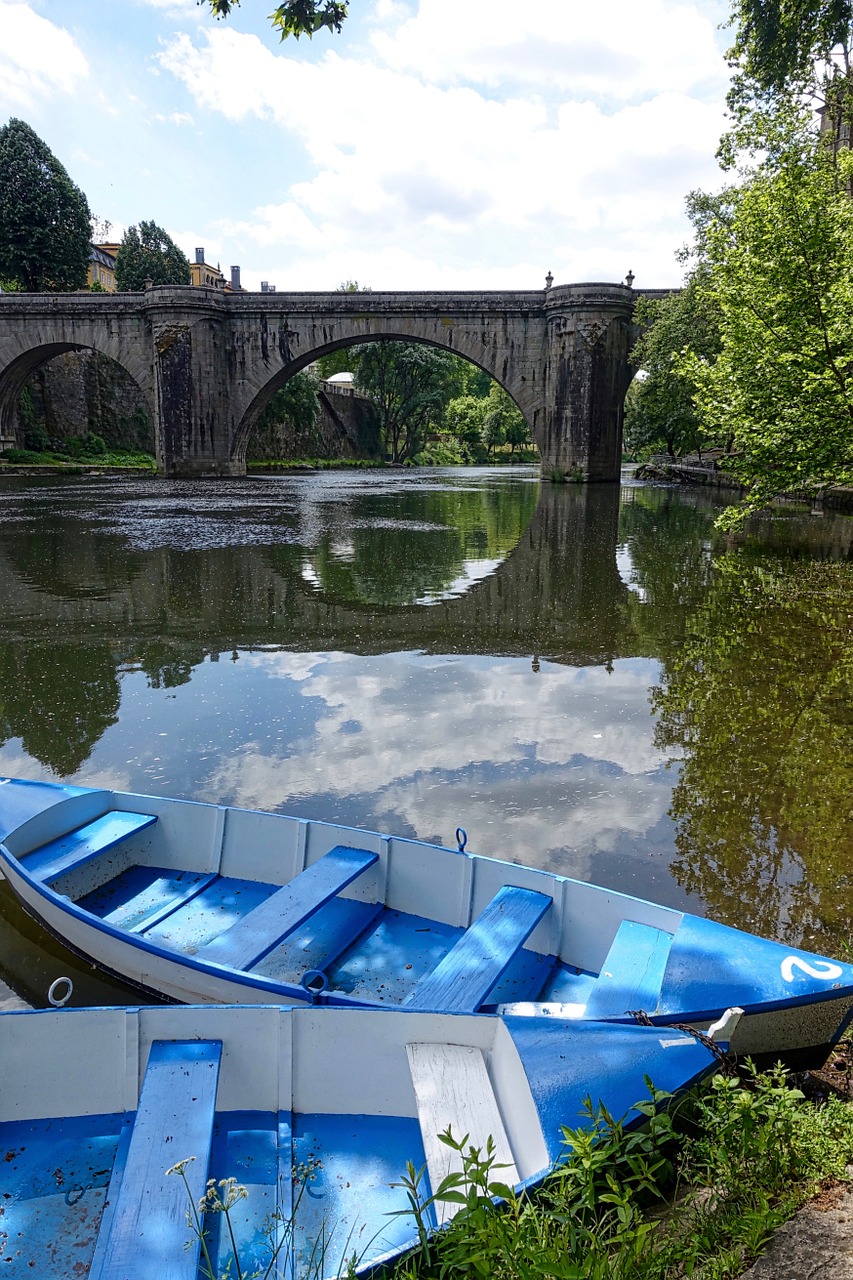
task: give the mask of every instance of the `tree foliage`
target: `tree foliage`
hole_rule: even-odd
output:
[[[164,230],[152,221],[140,221],[139,225],[130,226],[124,234],[116,256],[116,281],[118,290],[124,292],[136,292],[144,290],[147,278],[154,284],[166,284],[187,285],[191,283],[190,265],[186,256]]]
[[[853,21],[853,0],[737,0],[731,18],[737,34],[729,56],[738,73],[735,83],[735,96],[747,86],[766,94],[779,93],[813,78],[816,62],[828,64],[836,54],[846,63],[849,52],[851,25]]]
[[[319,405],[317,397],[317,380],[309,371],[303,370],[291,376],[285,384],[274,393],[259,417],[256,427],[262,430],[274,425],[285,423],[302,433],[309,433],[316,424],[319,411]]]
[[[625,446],[633,454],[641,456],[665,450],[673,459],[701,448],[706,441],[695,402],[695,378],[679,362],[680,355],[689,348],[703,361],[713,360],[719,348],[719,323],[717,309],[712,300],[693,277],[681,291],[659,299],[640,299],[634,319],[645,328],[632,353],[632,363],[644,375],[634,382],[626,399]]]
[[[291,35],[298,39],[303,33],[311,37],[314,33],[324,28],[340,32],[343,23],[347,16],[348,0],[288,0],[276,7],[270,17],[271,24],[279,30],[282,40]],[[240,4],[240,0],[206,0],[214,16],[218,19],[227,17],[233,8]],[[202,4],[205,0],[197,0]]]
[[[355,376],[355,385],[373,400],[379,412],[381,436],[386,454],[394,463],[412,459],[421,449],[427,428],[441,422],[446,406],[458,391],[460,383],[459,362],[452,354],[423,344],[381,340],[352,348],[351,368]]]
[[[67,291],[83,287],[86,283],[91,243],[91,216],[85,195],[72,181],[64,167],[40,138],[24,121],[12,118],[0,131],[0,278],[14,287],[31,292]]]
[[[784,103],[769,113],[754,113],[753,150],[768,142],[764,157],[742,172],[742,185],[730,188],[714,209],[699,201],[699,251],[703,261],[702,295],[720,314],[720,355],[710,364],[696,350],[680,367],[696,383],[696,399],[704,431],[731,434],[734,444],[733,471],[748,488],[746,501],[724,519],[734,525],[778,495],[853,480],[853,203],[845,191],[853,173],[853,152],[832,155],[819,143],[806,113]]]

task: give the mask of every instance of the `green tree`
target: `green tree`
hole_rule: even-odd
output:
[[[515,403],[499,383],[491,381],[487,399],[481,435],[484,443],[488,449],[506,442],[511,444],[511,449],[530,440],[530,436],[526,421]]]
[[[85,195],[72,181],[64,167],[40,138],[24,121],[12,118],[0,131],[0,279],[18,289],[31,292],[53,292],[73,290],[85,286],[90,255],[91,215]]]
[[[460,447],[469,461],[480,461],[483,457],[482,435],[488,408],[488,399],[469,394],[454,398],[448,403],[444,416],[445,427],[455,436]]]
[[[771,94],[789,91],[793,85],[803,86],[813,80],[816,63],[831,64],[839,56],[848,72],[853,18],[853,3],[849,0],[777,0],[735,0],[731,21],[735,28],[735,40],[728,56],[736,71],[733,95],[733,102],[741,101],[745,92]]]
[[[285,384],[274,393],[258,418],[254,432],[262,435],[267,434],[277,426],[284,424],[292,431],[310,439],[313,435],[319,412],[316,377],[306,369],[291,376]]]
[[[297,39],[305,33],[310,37],[317,31],[325,28],[339,32],[348,10],[348,0],[287,0],[284,4],[278,5],[270,16],[270,23],[280,31],[282,40],[291,34]],[[215,18],[225,18],[241,0],[206,0]]]
[[[645,328],[632,353],[632,364],[644,374],[634,382],[626,399],[625,426],[625,448],[634,455],[641,456],[665,450],[672,459],[701,448],[703,443],[702,425],[694,400],[695,380],[689,369],[679,364],[679,355],[689,347],[701,361],[713,361],[720,346],[718,313],[709,292],[698,287],[694,278],[681,290],[661,299],[639,299],[634,320]]]
[[[747,487],[746,501],[724,514],[723,523],[734,525],[778,495],[853,480],[853,203],[844,190],[853,173],[853,154],[848,150],[832,158],[819,143],[807,111],[784,103],[767,112],[754,112],[749,131],[741,125],[741,139],[763,156],[742,168],[742,184],[731,188],[708,217],[708,202],[697,202],[703,276],[700,288],[704,299],[720,316],[720,352],[712,363],[696,351],[679,366],[696,385],[696,401],[704,430],[713,435],[730,433],[735,446],[731,469]]]
[[[447,405],[460,388],[459,362],[452,354],[423,344],[381,340],[352,348],[352,365],[356,386],[373,400],[379,412],[381,436],[386,453],[394,463],[409,460],[421,450],[427,427],[441,423]]]
[[[130,226],[124,234],[116,256],[116,281],[118,290],[124,292],[136,292],[144,290],[147,277],[154,284],[166,284],[187,285],[191,283],[190,265],[186,256],[164,230],[152,221],[142,221],[137,225]]]

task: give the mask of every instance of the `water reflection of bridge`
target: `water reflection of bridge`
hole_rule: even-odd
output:
[[[143,640],[210,653],[257,646],[346,651],[363,655],[415,648],[427,651],[541,656],[572,665],[603,664],[635,650],[627,608],[630,592],[620,578],[616,561],[620,487],[544,488],[533,519],[516,548],[488,577],[473,584],[463,595],[429,604],[389,608],[330,598],[307,583],[301,573],[302,550],[291,547],[234,547],[195,552],[165,548],[143,553],[128,550],[104,563],[88,539],[70,556],[41,543],[37,557],[22,563],[8,543],[0,554],[1,640],[24,644],[61,640],[64,645],[106,643],[117,653],[130,653]]]

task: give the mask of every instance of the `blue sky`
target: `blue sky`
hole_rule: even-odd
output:
[[[227,22],[216,22],[197,0],[0,0],[0,124],[13,115],[26,120],[49,145],[117,238],[129,224],[151,218],[167,229],[190,258],[203,245],[208,261],[241,265],[243,286],[255,289],[265,279],[280,289],[331,289],[348,278],[376,288],[540,288],[549,269],[557,282],[622,279],[631,268],[638,286],[665,286],[681,279],[674,253],[690,234],[682,207],[688,190],[720,185],[714,152],[724,125],[726,6],[670,0],[543,0],[525,7],[516,0],[354,0],[343,33],[281,43],[266,19],[273,0],[244,0]]]

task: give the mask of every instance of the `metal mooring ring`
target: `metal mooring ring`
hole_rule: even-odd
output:
[[[306,992],[312,999],[315,1002],[328,986],[328,977],[323,971],[317,970],[308,970],[303,975],[301,979],[301,985]]]
[[[51,1005],[58,1008],[63,1007],[70,999],[73,993],[73,982],[68,976],[60,976],[53,981],[50,986],[48,992],[48,999]],[[58,997],[55,992],[62,983],[67,984],[67,989],[65,993],[62,997]]]
[[[467,834],[464,828],[457,827],[455,834],[458,847],[458,852],[463,853],[467,844]]]

